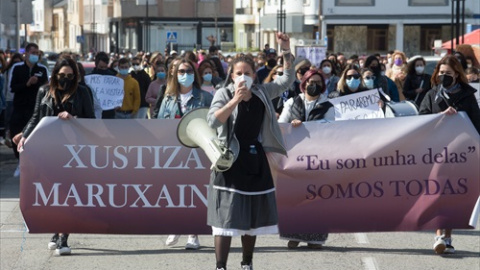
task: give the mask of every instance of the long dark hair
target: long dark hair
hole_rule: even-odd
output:
[[[463,68],[461,64],[457,58],[453,55],[450,54],[445,56],[438,62],[436,67],[433,73],[431,78],[431,82],[432,86],[441,84],[439,77],[438,79],[439,70],[441,65],[447,65],[451,67],[454,71],[458,75],[456,79],[455,79],[457,83],[461,84],[463,86],[468,85],[468,79],[467,79]]]
[[[8,70],[16,63],[15,60],[17,59],[21,60],[18,62],[23,62],[24,60],[21,54],[19,53],[14,53],[11,57],[7,65],[3,70],[3,71],[7,71]]]
[[[408,63],[408,67],[407,70],[408,70],[407,74],[412,76],[416,75],[416,73],[415,66],[417,61],[422,61],[424,66],[426,66],[426,62],[424,58],[422,57],[416,57]]]
[[[72,96],[76,93],[78,87],[79,81],[79,74],[78,67],[75,61],[70,58],[60,58],[55,65],[52,71],[52,73],[49,86],[50,86],[49,93],[55,100],[55,104],[60,104],[65,102]],[[65,93],[61,101],[58,100],[58,95],[56,95],[56,92],[59,88],[59,83],[57,75],[62,67],[69,67],[73,70],[74,78],[72,79],[72,83],[69,89],[64,89]]]

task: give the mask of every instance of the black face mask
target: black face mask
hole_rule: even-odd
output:
[[[277,63],[275,59],[269,59],[267,62],[267,66],[271,69],[275,67]]]
[[[61,78],[63,79],[59,79],[59,85],[65,90],[69,89],[71,85],[72,81],[67,78]]]
[[[308,85],[307,88],[307,93],[308,95],[313,97],[317,96],[321,94],[321,90],[322,90],[321,86],[317,84],[312,84],[314,85]]]
[[[445,75],[440,75],[439,77],[443,87],[447,88],[451,86],[452,85],[454,80],[453,76],[448,75],[444,74]]]
[[[380,66],[376,66],[374,67],[370,67],[370,68],[374,73],[378,75],[379,74],[381,73],[381,68]]]

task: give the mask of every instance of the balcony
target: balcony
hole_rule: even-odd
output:
[[[251,7],[247,7],[243,8],[236,8],[236,15],[251,15],[255,14],[253,12],[253,8]]]

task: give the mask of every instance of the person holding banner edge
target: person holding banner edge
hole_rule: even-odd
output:
[[[419,114],[425,114],[442,113],[448,115],[453,115],[460,111],[464,111],[472,122],[478,133],[480,133],[480,109],[474,94],[477,91],[469,85],[461,64],[453,55],[445,55],[438,63],[431,77],[432,90],[428,91],[423,100],[420,106]],[[452,245],[452,229],[437,229],[433,248],[436,254],[452,254],[456,251]]]
[[[80,79],[77,64],[70,58],[65,58],[58,61],[53,69],[51,79],[49,84],[41,87],[37,95],[34,113],[20,135],[13,138],[17,141],[19,153],[23,151],[26,139],[35,128],[42,118],[48,116],[56,116],[63,120],[69,120],[76,117],[83,118],[95,118],[95,115],[91,97],[86,89],[79,85]],[[55,233],[48,244],[48,248],[55,251],[56,255],[66,255],[71,254],[71,250],[67,242],[69,235],[68,233]]]
[[[300,95],[289,99],[286,103],[283,111],[279,118],[279,122],[291,123],[293,127],[297,127],[306,121],[318,121],[320,120],[335,121],[335,114],[333,106],[328,100],[327,95],[328,95],[327,90],[323,76],[318,70],[310,70],[306,72],[301,81],[300,88],[302,92]],[[292,249],[297,247],[302,242],[306,242],[309,248],[316,249],[321,249],[328,237],[328,233],[301,234],[297,233],[295,234],[280,234],[280,238],[288,240],[287,246]]]
[[[226,270],[232,236],[241,236],[242,246],[242,257],[241,268],[245,270],[253,269],[252,264],[256,235],[278,233],[278,220],[273,180],[265,153],[266,151],[286,154],[285,146],[275,114],[274,107],[271,100],[275,97],[279,96],[296,80],[290,50],[290,41],[287,35],[279,32],[276,37],[284,56],[284,74],[272,82],[260,85],[253,85],[255,78],[255,64],[252,58],[245,56],[238,57],[232,62],[227,79],[226,86],[217,91],[207,116],[207,121],[210,127],[217,130],[219,140],[233,151],[235,161],[231,168],[223,172],[212,171],[209,190],[207,217],[207,224],[212,226],[212,233],[215,238],[216,269]]]
[[[167,83],[164,95],[165,96],[156,102],[161,102],[159,106],[158,119],[175,119],[182,118],[184,114],[196,108],[205,107],[210,107],[213,97],[211,94],[201,89],[200,84],[200,77],[194,63],[186,59],[179,59],[174,61],[171,68],[171,76]],[[188,235],[187,244],[186,242],[185,249],[196,250],[200,248],[200,243],[197,235]],[[174,246],[178,241],[180,235],[169,235],[165,243],[168,246]]]

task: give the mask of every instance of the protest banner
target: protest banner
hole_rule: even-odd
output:
[[[470,83],[470,87],[471,86],[475,89],[477,90],[474,95],[475,95],[477,102],[479,105],[480,107],[480,83]]]
[[[364,91],[335,98],[328,100],[334,105],[335,113],[335,120],[352,120],[363,119],[384,118],[385,116],[378,104],[378,102],[380,99],[380,95],[377,89],[372,90]]]
[[[308,46],[295,46],[295,54],[296,58],[300,59],[302,58],[307,59],[311,62],[312,66],[319,68],[320,66],[321,61],[322,61],[326,58],[326,54],[327,48],[323,46],[319,46],[312,45]]]
[[[412,117],[324,123],[307,122],[295,129],[289,124],[281,124],[289,157],[270,153],[272,171],[276,184],[280,231],[288,233],[321,232],[410,231],[440,228],[469,228],[469,219],[479,194],[479,136],[464,113],[451,116],[438,114]],[[53,117],[44,117],[29,137],[21,154],[20,207],[26,223],[31,233],[63,232],[78,233],[153,234],[210,234],[211,230],[206,224],[208,189],[211,165],[203,150],[183,147],[176,138],[177,119],[149,120],[137,119],[125,120],[73,119],[66,121]]]
[[[85,76],[85,82],[92,90],[94,95],[100,104],[102,110],[110,110],[122,106],[124,94],[124,80],[120,78],[115,76],[105,75],[92,75],[94,74]]]

